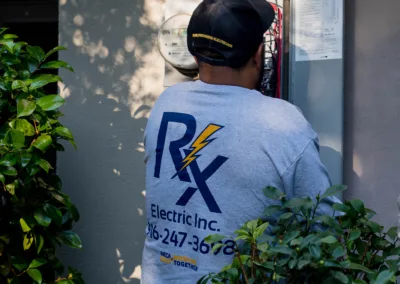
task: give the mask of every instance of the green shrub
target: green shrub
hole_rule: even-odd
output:
[[[230,283],[308,283],[312,284],[329,283],[374,283],[378,284],[391,283],[396,283],[396,277],[400,275],[400,252],[398,228],[394,227],[385,232],[383,227],[370,219],[376,214],[364,206],[363,202],[359,200],[348,201],[343,204],[334,204],[332,208],[341,213],[330,216],[317,216],[316,211],[323,199],[345,190],[344,186],[331,187],[324,195],[317,197],[315,201],[310,198],[295,198],[288,201],[282,192],[274,188],[268,188],[264,190],[266,197],[279,201],[280,205],[274,205],[266,208],[266,215],[270,217],[275,216],[269,223],[261,220],[254,220],[247,223],[237,231],[232,239],[235,243],[235,256],[233,262],[219,272],[204,276],[198,283]],[[207,238],[207,242],[213,245],[213,251],[220,249],[224,245],[220,242],[227,237],[219,235],[212,235]]]
[[[70,267],[67,277],[61,277],[64,267],[56,255],[56,248],[60,245],[64,244],[74,248],[81,248],[81,242],[77,234],[71,231],[73,223],[79,219],[79,213],[68,196],[61,191],[61,179],[55,174],[53,158],[57,150],[64,150],[59,142],[61,138],[75,145],[72,133],[60,123],[59,119],[63,114],[57,109],[64,104],[64,99],[58,95],[48,94],[46,91],[49,84],[55,84],[62,78],[45,71],[62,67],[73,71],[67,63],[60,61],[49,61],[52,55],[65,48],[57,47],[46,54],[39,46],[31,46],[24,42],[16,41],[18,37],[12,34],[6,34],[4,27],[0,32],[0,197],[0,283],[63,283],[83,283],[81,274]]]

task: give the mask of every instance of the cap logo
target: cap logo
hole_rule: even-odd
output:
[[[211,40],[217,42],[226,46],[230,48],[233,48],[233,45],[225,41],[215,37],[209,36],[211,35],[201,34],[193,34],[192,37],[195,38],[203,38]]]

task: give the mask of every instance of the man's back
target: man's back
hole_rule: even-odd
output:
[[[296,196],[315,196],[330,186],[329,178],[319,159],[317,148],[317,136],[297,108],[287,102],[262,96],[259,92],[239,87],[207,84],[201,81],[190,83],[183,83],[167,89],[160,97],[153,109],[145,132],[146,170],[146,200],[148,223],[143,259],[142,282],[146,284],[171,283],[194,283],[205,274],[218,271],[233,259],[233,243],[228,240],[222,241],[228,245],[215,253],[211,252],[210,245],[204,242],[204,238],[211,234],[230,235],[247,221],[262,217],[264,208],[272,203],[263,194],[262,189],[268,186],[274,186],[285,192],[289,198]]]

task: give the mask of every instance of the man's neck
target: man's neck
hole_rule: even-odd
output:
[[[200,80],[205,83],[209,84],[218,85],[224,85],[241,87],[249,89],[254,89],[254,87],[239,71],[230,68],[224,67],[212,67],[205,70],[200,69]]]

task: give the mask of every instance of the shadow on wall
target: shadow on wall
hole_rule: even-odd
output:
[[[64,79],[64,84],[60,84],[60,92],[67,102],[63,110],[65,114],[63,121],[74,133],[79,151],[74,151],[72,147],[66,146],[66,152],[58,155],[58,170],[64,184],[64,190],[68,193],[81,211],[81,219],[75,229],[81,236],[85,248],[81,251],[64,250],[61,256],[65,261],[82,271],[87,283],[139,283],[141,271],[140,265],[145,234],[145,184],[144,180],[145,174],[143,147],[143,133],[151,106],[163,89],[164,64],[156,45],[157,27],[162,19],[162,9],[164,0],[138,0],[134,1],[118,0],[60,0],[60,44],[67,47],[69,51],[60,53],[60,59],[68,62],[75,68],[75,75],[62,71],[61,75]]]

